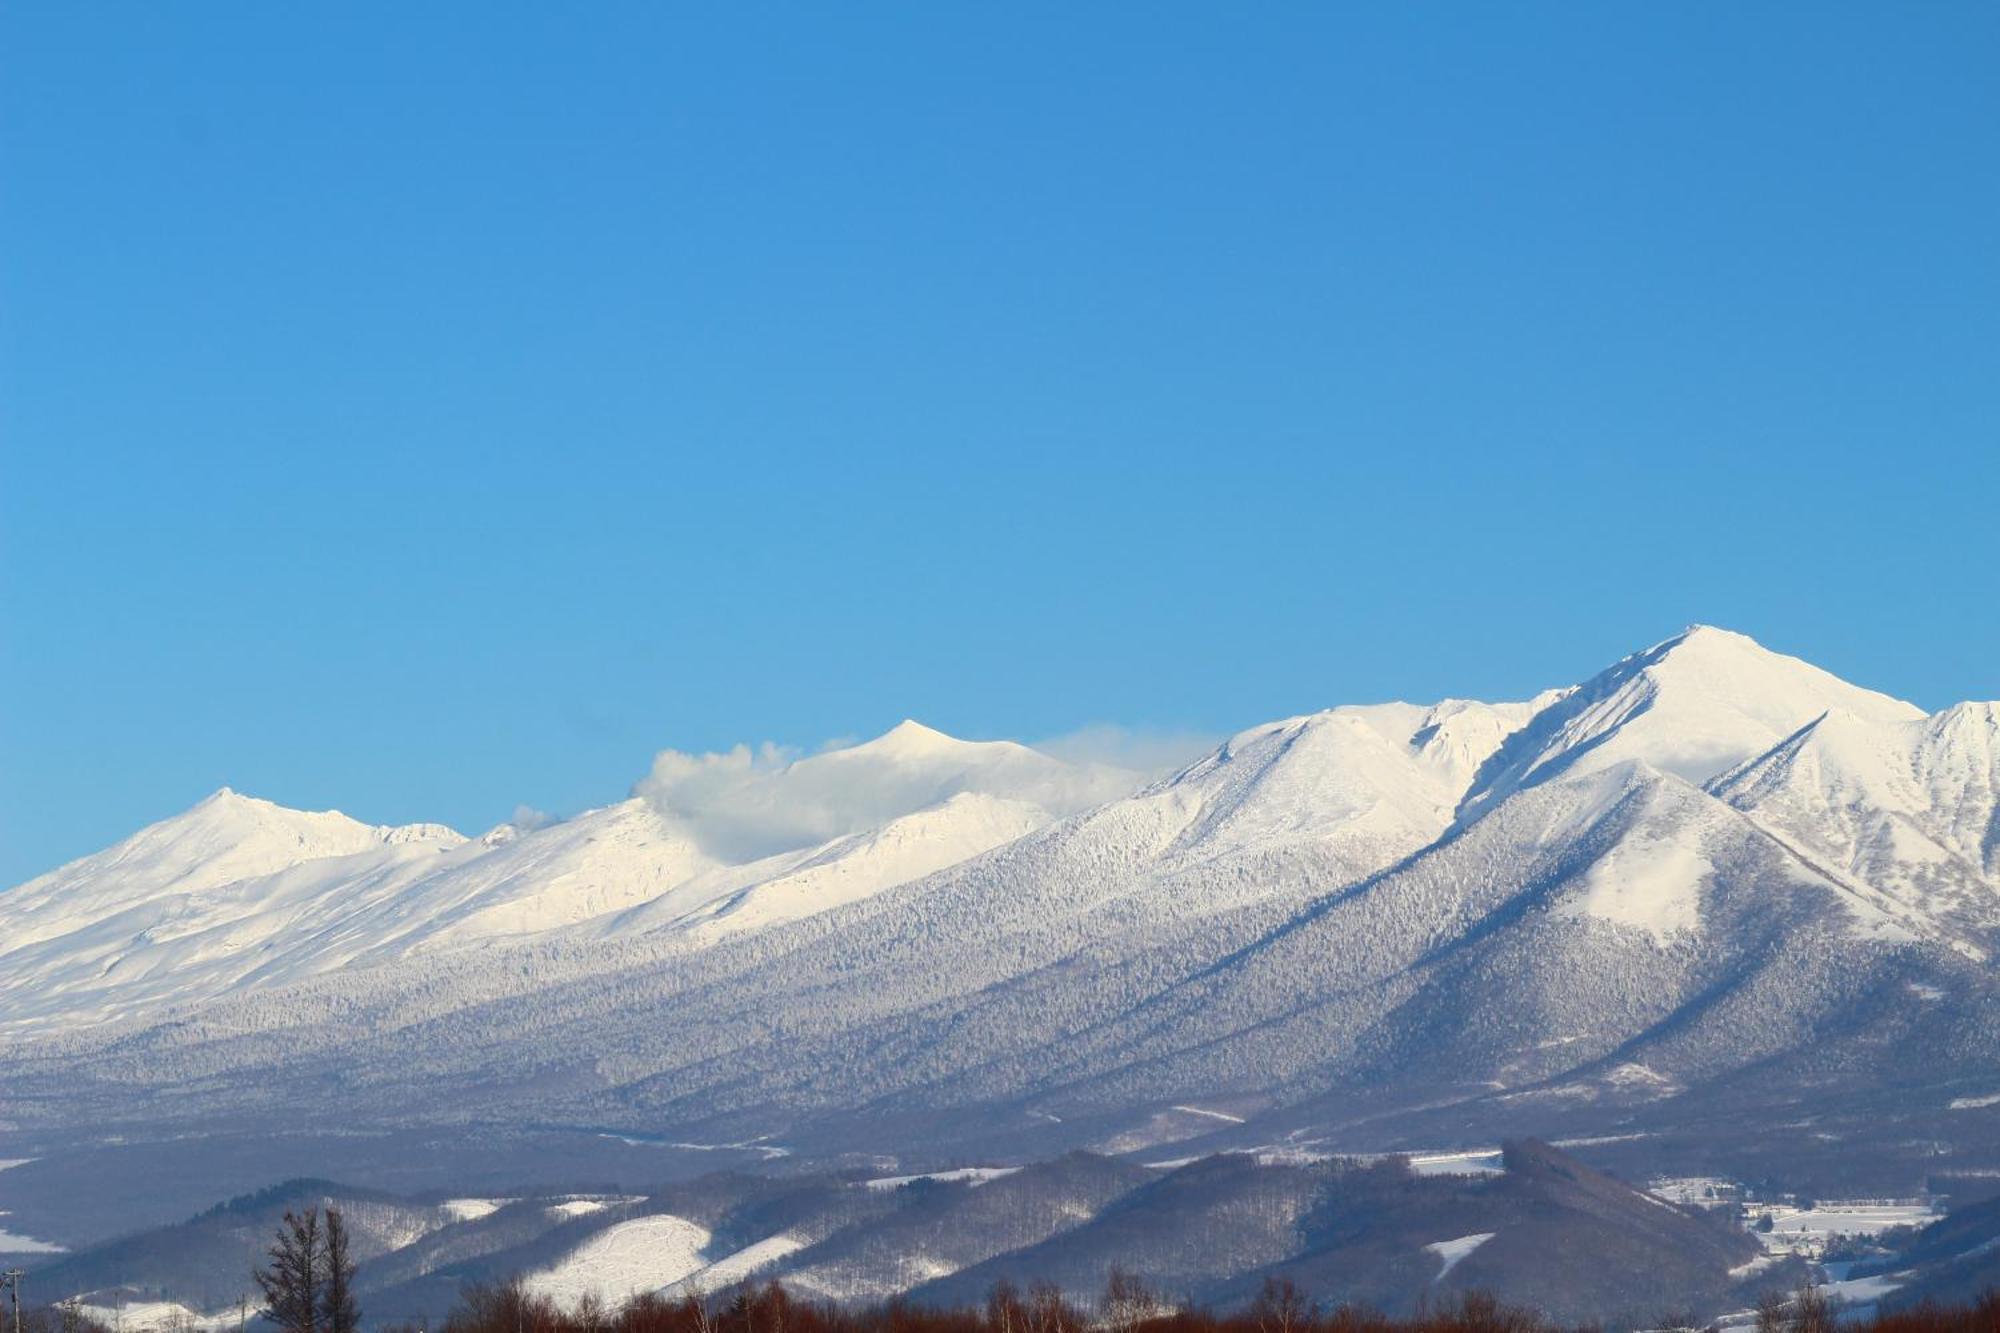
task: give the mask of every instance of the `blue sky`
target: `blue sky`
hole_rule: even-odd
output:
[[[95,848],[226,783],[291,804],[483,828],[522,803],[564,812],[621,796],[655,750],[870,734],[909,714],[959,734],[1046,737],[1102,721],[1171,732],[1214,732],[1345,700],[1522,693],[1574,679],[1693,620],[1721,623],[1928,706],[2000,694],[2000,170],[2000,9],[1990,5],[1219,6],[11,5],[0,24],[0,883]]]

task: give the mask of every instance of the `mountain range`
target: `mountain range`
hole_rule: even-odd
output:
[[[1069,763],[1010,742],[962,742],[909,721],[871,742],[800,759],[659,768],[628,800],[545,827],[464,836],[434,824],[381,828],[223,792],[108,849],[0,894],[0,1025],[11,1047],[0,1150],[40,1160],[9,1175],[48,1204],[51,1233],[85,1240],[99,1221],[63,1212],[63,1182],[142,1143],[273,1143],[369,1134],[431,1162],[551,1135],[650,1160],[657,1179],[726,1161],[874,1162],[920,1170],[967,1161],[1027,1162],[1082,1148],[1128,1161],[1238,1149],[1322,1156],[1559,1133],[1723,1152],[1843,1153],[1937,1170],[1999,1170],[2000,1028],[2000,706],[1974,703],[1927,713],[1718,628],[1695,627],[1569,686],[1521,702],[1351,705],[1252,727],[1159,779]]]
[[[1667,1312],[1742,1308],[1761,1283],[1798,1275],[1796,1260],[1777,1271],[1752,1237],[1723,1217],[1665,1204],[1538,1142],[1511,1145],[1501,1167],[1472,1174],[1419,1174],[1405,1160],[1276,1162],[1230,1153],[1170,1166],[1148,1166],[1080,1152],[1023,1167],[882,1178],[860,1171],[810,1173],[779,1179],[727,1172],[636,1193],[523,1192],[505,1197],[410,1197],[313,1180],[292,1181],[223,1203],[179,1224],[132,1235],[39,1268],[34,1280],[115,1318],[122,1304],[234,1315],[252,1256],[287,1208],[339,1207],[354,1237],[361,1307],[382,1322],[433,1323],[446,1315],[467,1285],[522,1278],[528,1290],[570,1308],[592,1293],[613,1305],[637,1293],[724,1295],[744,1278],[776,1278],[802,1297],[858,1302],[907,1293],[917,1301],[977,1307],[996,1283],[1052,1282],[1082,1304],[1094,1302],[1112,1266],[1143,1270],[1158,1299],[1240,1304],[1269,1276],[1401,1314],[1479,1288],[1573,1321],[1593,1317],[1624,1327],[1657,1325]]]

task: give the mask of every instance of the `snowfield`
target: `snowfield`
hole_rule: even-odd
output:
[[[696,1224],[672,1215],[655,1215],[624,1221],[594,1235],[549,1270],[527,1275],[524,1283],[530,1292],[548,1297],[564,1308],[574,1308],[585,1296],[594,1295],[614,1305],[638,1293],[662,1290],[699,1272],[707,1263],[703,1256],[712,1239],[708,1230]]]
[[[1449,1240],[1428,1244],[1423,1249],[1437,1256],[1443,1263],[1435,1280],[1441,1282],[1465,1259],[1480,1247],[1493,1238],[1496,1233],[1478,1233]]]

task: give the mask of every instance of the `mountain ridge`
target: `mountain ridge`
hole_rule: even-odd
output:
[[[491,847],[430,850],[434,873],[318,888],[381,887],[376,905],[275,950],[285,964],[173,993],[177,955],[140,953],[157,990],[128,990],[116,1024],[99,1032],[55,1018],[24,1033],[19,1077],[0,1106],[18,1124],[50,1126],[56,1104],[132,1130],[304,1120],[414,1126],[475,1114],[499,1125],[576,1125],[677,1143],[775,1142],[802,1156],[888,1150],[1009,1154],[1180,1143],[1246,1147],[1307,1140],[1372,1151],[1423,1123],[1588,1134],[1711,1114],[1710,1108],[1908,1087],[1907,1110],[1971,1126],[1964,1088],[2000,1082],[2000,992],[1989,969],[2000,895],[1975,853],[1996,816],[1989,706],[1965,704],[1930,716],[1722,631],[1697,630],[1660,642],[1586,680],[1518,704],[1348,705],[1244,729],[1167,777],[1065,813],[996,791],[1082,791],[1036,755],[975,791],[950,772],[969,746],[909,724],[882,744],[779,764],[674,760],[673,776],[722,780],[738,814],[757,815],[800,780],[847,764],[859,783],[889,752],[913,752],[919,766],[814,817],[914,808],[814,845],[730,865],[685,833],[701,812],[640,797]],[[0,972],[0,1019],[18,1019],[27,1000]],[[254,885],[274,893],[326,869],[314,862]],[[40,958],[44,1010],[72,1003]],[[307,1108],[288,1090],[306,1083],[341,1092]],[[356,950],[342,930],[382,925],[377,947]],[[620,826],[653,850],[618,856]],[[608,869],[667,865],[656,881]]]

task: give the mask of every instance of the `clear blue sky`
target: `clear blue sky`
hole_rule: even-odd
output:
[[[621,796],[657,749],[873,733],[909,713],[959,734],[1043,737],[1095,722],[1215,731],[1350,699],[1518,694],[1574,678],[1694,620],[1722,623],[1929,706],[2000,690],[2000,5],[807,5],[11,4],[0,22],[0,883],[92,849],[225,783],[292,804],[481,828],[522,802],[563,812]]]

